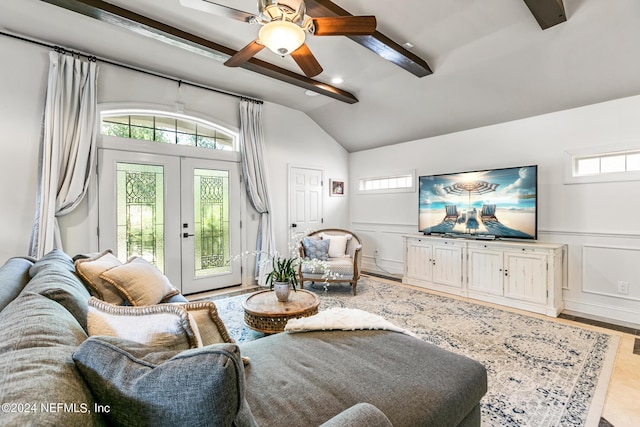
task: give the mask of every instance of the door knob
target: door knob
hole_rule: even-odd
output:
[[[194,234],[190,234],[185,232],[184,234],[183,232],[183,238],[187,238],[193,236],[194,236]]]
[[[295,223],[291,224],[292,229],[293,228],[296,228],[298,226],[296,225],[298,224]]]

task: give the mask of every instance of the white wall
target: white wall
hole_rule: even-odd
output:
[[[350,177],[351,187],[350,210],[351,227],[364,241],[365,268],[375,270],[372,257],[374,248],[379,250],[378,264],[387,271],[401,276],[403,270],[402,233],[417,233],[417,193],[366,195],[356,194],[356,185],[359,178],[380,174],[380,165],[389,170],[417,169],[417,175],[424,175],[534,164],[539,165],[539,240],[569,244],[569,264],[568,285],[564,291],[566,310],[624,323],[640,324],[640,221],[635,220],[635,213],[640,211],[640,181],[569,185],[563,183],[563,157],[565,150],[584,147],[634,143],[640,148],[640,97],[632,97],[507,123],[355,153],[350,155]],[[617,291],[617,281],[629,281],[629,295],[620,295]],[[627,267],[611,262],[612,258],[625,260]]]
[[[275,226],[279,253],[288,253],[287,243],[291,232],[288,214],[288,171],[290,166],[315,168],[324,170],[325,189],[323,197],[324,205],[324,227],[346,228],[348,224],[348,198],[328,197],[328,181],[332,178],[346,178],[348,174],[348,153],[307,116],[299,111],[279,107],[279,109],[268,109],[264,116],[265,132],[268,136],[267,151],[272,206],[279,214]]]
[[[19,43],[0,37],[0,50],[10,58],[0,69],[0,253],[0,262],[11,256],[28,254],[29,240],[35,212],[35,192],[37,177],[38,140],[40,136],[48,62],[48,55],[38,47]]]
[[[2,241],[0,248],[0,264],[10,257],[27,254],[35,209],[38,149],[48,70],[48,49],[23,42],[0,37],[0,51],[9,58],[0,70],[0,139],[0,199],[2,203],[0,214],[0,234]],[[265,102],[263,108],[270,183],[273,195],[273,220],[275,227],[278,250],[286,250],[289,231],[287,213],[287,173],[289,164],[314,166],[325,170],[327,179],[333,176],[347,177],[348,173],[348,153],[303,113]],[[239,128],[238,99],[185,85],[180,86],[173,82],[117,67],[99,63],[98,97],[100,103],[116,103],[139,102],[172,106],[177,102],[184,104],[185,111],[232,128]],[[71,254],[96,250],[92,245],[95,233],[91,224],[89,203],[85,200],[75,211],[60,220],[64,250]],[[344,227],[348,224],[348,199],[330,200],[326,194],[325,224]],[[245,227],[249,250],[254,249],[257,226],[255,211],[249,205]]]

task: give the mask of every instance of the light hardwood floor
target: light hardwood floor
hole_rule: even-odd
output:
[[[402,284],[396,281],[384,279],[376,276],[371,279],[380,281],[421,291],[481,304],[561,323],[568,324],[613,335],[619,336],[620,340],[614,367],[601,416],[615,427],[631,427],[640,426],[640,355],[633,353],[636,339],[640,340],[640,336],[621,332],[616,330],[592,325],[567,319],[555,318],[493,304],[478,301],[408,285]],[[188,296],[190,300],[215,297],[224,297],[254,291],[256,287],[236,287],[203,294]]]

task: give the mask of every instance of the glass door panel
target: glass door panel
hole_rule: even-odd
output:
[[[164,271],[164,165],[150,165],[121,162],[116,162],[116,171],[117,253],[124,259],[128,259],[132,256],[140,256]]]
[[[235,255],[240,255],[240,185],[238,163],[232,162],[184,158],[181,163],[182,203],[182,277],[183,293],[188,294],[236,285],[241,283],[240,259]]]
[[[111,249],[116,257],[125,262],[132,256],[141,256],[158,267],[176,288],[181,289],[180,216],[179,200],[180,196],[180,159],[176,157],[106,149],[98,149],[98,202],[99,250]]]
[[[229,231],[229,171],[223,170],[194,169],[194,212],[195,276],[200,277],[229,272],[231,268],[228,261],[231,256],[230,252]]]

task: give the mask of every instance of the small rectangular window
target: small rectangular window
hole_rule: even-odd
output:
[[[630,171],[640,171],[640,153],[635,153],[627,155],[627,170]]]
[[[389,174],[388,176],[384,176],[361,178],[359,181],[359,193],[379,193],[402,192],[411,192],[415,191],[415,170],[408,172],[404,172],[396,174]]]
[[[625,159],[626,155],[617,155],[613,156],[605,156],[601,158],[601,173],[625,172],[626,170]]]
[[[588,149],[565,153],[565,183],[607,182],[620,181],[640,180],[640,148],[627,146],[616,149],[596,151],[592,149]]]
[[[576,172],[577,175],[585,175],[598,174],[600,171],[600,158],[587,158],[585,159],[578,159],[576,163],[577,163]]]

